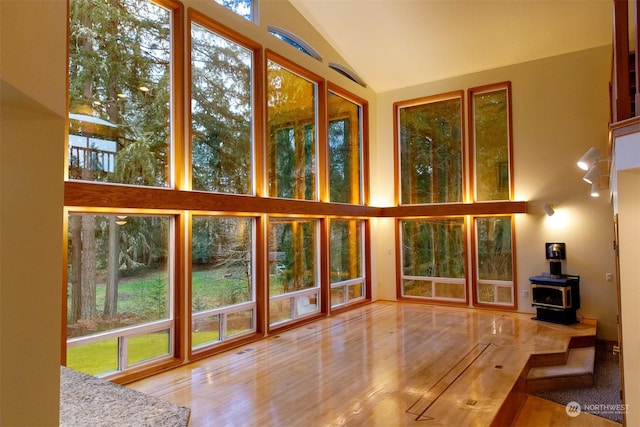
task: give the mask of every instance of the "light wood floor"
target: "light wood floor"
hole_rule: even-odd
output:
[[[377,302],[364,307],[326,319],[133,383],[129,387],[191,408],[190,426],[438,426],[482,426],[491,424],[523,371],[531,354],[565,351],[571,335],[595,335],[595,326],[585,324],[565,326],[531,320],[531,315],[389,302]],[[528,424],[545,405],[534,400],[533,407],[529,400],[523,409],[530,411],[528,418],[518,418],[513,425],[523,426],[544,424]],[[554,415],[556,421],[570,418],[565,414]]]

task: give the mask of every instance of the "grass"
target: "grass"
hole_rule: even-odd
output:
[[[166,277],[165,272],[156,272],[135,278],[123,278],[118,285],[118,314],[135,320],[135,325],[165,317]],[[194,312],[250,300],[250,293],[242,269],[221,269],[193,271],[192,282],[194,300]],[[99,342],[67,349],[67,367],[92,375],[99,375],[118,370],[118,340],[114,338]],[[169,354],[169,337],[166,331],[128,337],[127,356],[127,363],[131,365],[156,357]],[[192,333],[192,345],[197,346],[221,340],[217,330],[201,330]],[[101,314],[105,299],[106,287],[99,284],[96,288],[96,311]],[[124,325],[118,326],[117,322],[102,322],[97,331],[116,330]],[[98,332],[95,330],[89,330],[84,335]],[[71,306],[71,295],[67,303]]]

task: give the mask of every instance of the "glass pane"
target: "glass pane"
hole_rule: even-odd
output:
[[[69,179],[75,179],[161,187],[170,185],[171,131],[170,121],[171,105],[171,12],[149,1],[139,0],[125,0],[114,2],[91,0],[70,0],[69,71]]]
[[[509,135],[509,109],[507,93],[507,88],[497,91],[477,94],[473,94],[473,121],[475,148],[475,171],[476,201],[501,200],[510,200],[509,153],[510,146]]]
[[[252,55],[251,51],[196,24],[192,24],[192,104],[192,189],[199,190],[241,194],[249,194],[253,192],[252,173],[252,128],[253,114],[251,93],[252,89]]]
[[[192,312],[196,313],[216,308],[252,301],[254,297],[252,273],[253,245],[253,218],[244,218],[193,216],[192,223]]]
[[[331,220],[330,227],[330,251],[331,283],[336,283],[347,280],[358,278],[363,276],[362,256],[362,226],[363,222],[360,220]]]
[[[267,101],[268,127],[268,195],[274,197],[311,200],[317,200],[316,95],[317,89],[315,84],[271,61],[268,61]]]
[[[345,296],[345,286],[340,286],[336,287],[332,287],[331,290],[331,306],[334,307],[340,305],[345,304],[346,301]]]
[[[405,296],[433,297],[432,283],[431,281],[415,280],[402,280],[403,290],[402,294]]]
[[[435,282],[435,291],[436,297],[455,299],[465,299],[465,285],[462,283],[449,283]]]
[[[465,272],[464,218],[448,218],[444,219],[416,220],[401,220],[402,240],[403,275],[410,276],[465,278]]]
[[[494,285],[483,283],[478,284],[479,298],[479,302],[493,303],[495,301],[494,290]]]
[[[446,100],[399,108],[399,141],[401,165],[401,204],[441,203],[462,202],[462,159],[461,98],[455,98]]]
[[[317,275],[318,256],[317,251],[317,220],[271,219],[269,235],[269,278],[270,296],[284,294],[305,289],[313,288],[318,286]]]
[[[292,319],[292,313],[291,308],[292,298],[287,298],[274,301],[270,301],[269,306],[269,320],[270,324],[275,324],[284,321]]]
[[[157,357],[169,354],[170,336],[168,330],[161,331],[128,338],[128,346],[127,350],[128,360],[128,364],[130,365]]]
[[[296,316],[313,313],[319,311],[319,306],[318,304],[319,300],[317,294],[313,294],[311,295],[307,295],[296,298]]]
[[[118,370],[118,339],[115,338],[93,343],[67,349],[67,362],[66,366],[77,371],[92,375],[98,375],[116,371]]]
[[[348,300],[351,300],[361,298],[365,296],[364,293],[364,284],[360,283],[348,286]]]
[[[196,347],[205,344],[220,341],[220,315],[214,315],[193,320],[192,325],[192,347]]]
[[[512,288],[510,287],[506,287],[498,286],[497,289],[497,293],[498,301],[496,302],[503,303],[513,303],[512,292]]]
[[[330,202],[336,202],[358,204],[362,204],[361,171],[361,140],[360,127],[361,107],[354,103],[340,96],[330,92],[328,97],[329,129],[328,135],[329,145],[329,176]]]
[[[68,338],[84,336],[170,318],[171,295],[170,264],[170,233],[172,217],[164,216],[69,214],[67,309],[67,328]]]
[[[476,218],[476,225],[478,276],[479,280],[489,280],[512,281],[513,277],[512,241],[511,230],[511,217],[483,217],[481,218]]]
[[[222,5],[228,9],[250,21],[253,21],[252,14],[252,0],[215,0],[217,3]]]
[[[254,329],[253,322],[253,310],[248,310],[244,311],[231,313],[227,315],[227,336],[231,336],[243,333]]]

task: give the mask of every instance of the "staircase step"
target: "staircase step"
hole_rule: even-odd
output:
[[[546,366],[539,366],[530,368],[527,377],[527,391],[532,391],[545,390],[557,388],[568,388],[592,385],[595,362],[595,347],[582,347],[578,348],[569,348],[566,364],[562,365]]]

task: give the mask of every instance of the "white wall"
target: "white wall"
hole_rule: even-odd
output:
[[[372,186],[376,199],[387,205],[393,192],[393,103],[400,101],[505,81],[512,81],[512,96],[515,200],[528,202],[529,213],[516,215],[516,251],[518,293],[518,312],[533,312],[530,298],[524,298],[522,291],[530,288],[528,277],[550,270],[544,252],[544,242],[566,242],[568,259],[563,263],[563,272],[581,275],[581,315],[599,320],[598,336],[604,339],[616,340],[616,291],[614,281],[605,281],[605,273],[615,273],[614,254],[612,248],[613,233],[612,208],[606,198],[594,199],[589,196],[589,186],[582,181],[583,172],[577,168],[576,161],[591,146],[597,146],[605,153],[608,141],[608,89],[611,56],[610,45],[598,48],[515,65],[379,94],[377,98],[377,142],[372,148]],[[395,265],[380,262],[378,294],[383,297],[395,296]],[[393,234],[388,229],[393,224],[384,222],[378,228],[378,247],[383,248],[392,247]],[[553,204],[557,214],[548,218],[542,209],[545,203]]]

